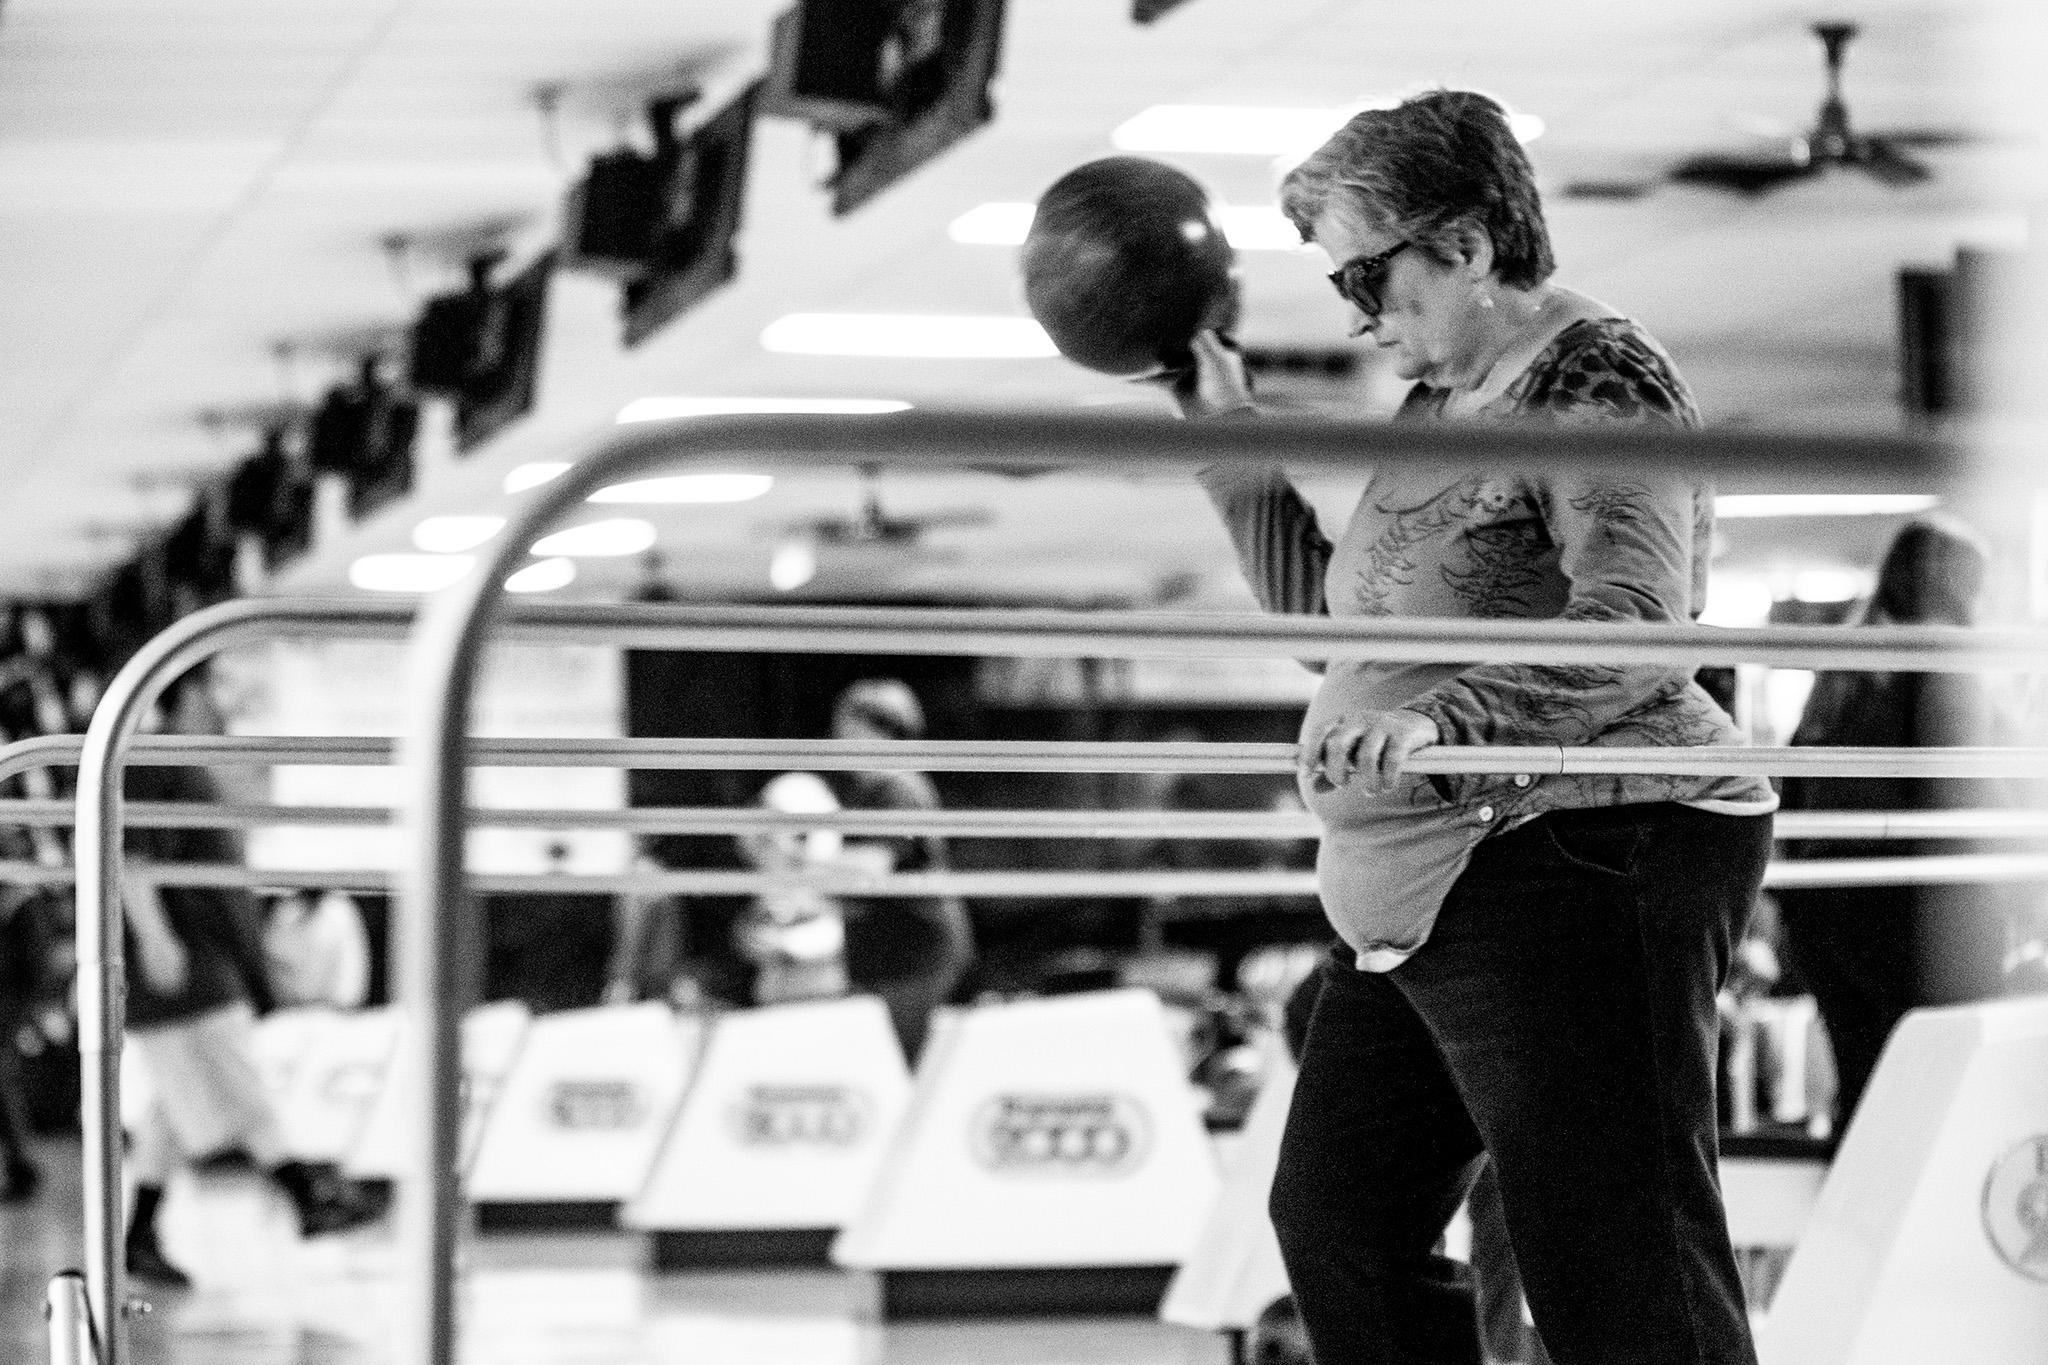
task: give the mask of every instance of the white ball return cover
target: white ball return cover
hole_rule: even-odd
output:
[[[2010,1365],[2048,1361],[2048,996],[1911,1012],[1888,1043],[1766,1317],[1757,1343],[1764,1365]]]
[[[835,1245],[832,1258],[845,1267],[868,1270],[1158,1266],[1178,1264],[1192,1247],[1219,1186],[1214,1160],[1200,1117],[1200,1099],[1186,1078],[1159,1000],[1147,990],[1120,990],[984,1007],[941,1015],[917,1078],[910,1112],[863,1208]]]
[[[518,1053],[532,1015],[523,1002],[502,1001],[476,1007],[466,1014],[461,1024],[461,1049],[465,1098],[460,1148],[463,1170],[473,1162],[483,1124],[502,1081]],[[426,1121],[401,1096],[407,1088],[390,1083],[405,1054],[396,1052],[388,1073],[380,1072],[380,1086],[360,1136],[343,1163],[346,1173],[359,1179],[399,1179],[405,1166],[406,1135]],[[406,1026],[397,1011],[388,1011],[395,1037]]]
[[[704,1057],[645,1187],[623,1213],[626,1225],[651,1231],[824,1230],[841,1228],[862,1201],[909,1102],[910,1077],[884,1005],[872,996],[857,996],[728,1012],[714,1021]]]
[[[490,1110],[466,1185],[469,1197],[477,1202],[538,1203],[623,1202],[639,1191],[686,1085],[698,1048],[701,1028],[693,1016],[678,1017],[665,1003],[647,1003],[545,1013],[534,1019]]]

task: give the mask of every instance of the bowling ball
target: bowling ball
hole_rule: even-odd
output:
[[[1172,166],[1142,157],[1112,156],[1084,164],[1058,179],[1041,196],[1021,254],[1026,304],[1064,356],[1087,368],[1123,377],[1192,364],[1191,340],[1201,329],[1227,329],[1235,322],[1238,294],[1234,255],[1205,190],[1196,180]]]

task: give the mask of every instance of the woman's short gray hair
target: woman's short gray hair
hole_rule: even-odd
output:
[[[1485,232],[1493,244],[1496,274],[1508,286],[1528,288],[1551,276],[1555,264],[1532,168],[1499,103],[1478,92],[1438,89],[1415,95],[1395,107],[1362,111],[1286,176],[1280,189],[1281,207],[1307,241],[1317,220],[1332,206],[1442,255],[1448,235],[1469,225]]]

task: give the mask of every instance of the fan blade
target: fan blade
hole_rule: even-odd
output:
[[[775,522],[763,521],[755,523],[756,532],[761,536],[778,541],[794,539],[815,540],[844,538],[854,534],[856,526],[850,519],[828,515],[820,515]]]
[[[938,509],[932,512],[854,519],[827,516],[797,520],[761,528],[778,539],[805,538],[818,545],[845,546],[878,545],[895,546],[908,544],[935,530],[975,528],[994,522],[994,512],[983,508]]]
[[[1866,137],[1858,140],[1852,148],[1849,162],[1887,186],[1900,187],[1919,183],[1931,177],[1931,171],[1925,164],[1910,156],[1883,138]]]
[[[1812,176],[1819,170],[1811,161],[1790,159],[1755,159],[1708,154],[1687,159],[1671,169],[1667,176],[1676,182],[1753,196],[1769,192],[1791,181]]]
[[[2032,144],[2034,139],[2023,133],[2012,131],[1973,130],[1956,128],[1899,128],[1880,130],[1867,135],[1873,139],[1901,147],[1937,149],[1966,146],[2011,146]]]
[[[985,526],[995,522],[995,513],[986,507],[959,507],[907,513],[891,518],[894,522],[922,530],[961,529]]]
[[[1867,136],[1893,145],[1926,148],[1942,148],[2000,141],[1997,136],[1958,129],[1883,129]]]
[[[1559,188],[1560,197],[1586,201],[1627,202],[1642,198],[1654,190],[1655,182],[1645,181],[1585,179],[1567,182]]]
[[[969,463],[960,468],[975,473],[994,474],[1013,479],[1028,479],[1063,471],[1071,466],[1057,463],[1038,465],[992,465]]]

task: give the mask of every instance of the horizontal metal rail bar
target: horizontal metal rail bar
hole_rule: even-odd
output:
[[[872,771],[887,770],[1060,773],[1290,773],[1297,767],[1297,745],[1279,743],[928,740],[906,741],[552,737],[472,739],[467,751],[474,767],[616,766],[644,770],[668,769]],[[1422,774],[1573,774],[1602,773],[1956,777],[2028,777],[2048,773],[2048,748],[1669,747],[1437,746],[1417,750],[1406,768]],[[130,766],[380,766],[392,763],[400,741],[384,736],[141,736],[123,752]],[[45,744],[32,755],[37,763],[76,761],[78,749]]]
[[[635,870],[609,874],[470,874],[469,883],[477,892],[613,895],[741,896],[801,886],[830,895],[881,898],[951,897],[1041,899],[1185,896],[1254,897],[1315,897],[1317,879],[1312,871],[1254,869],[1177,871],[962,870],[878,875],[819,873],[804,878],[742,870]],[[2048,854],[1955,854],[1894,858],[1790,860],[1771,863],[1764,885],[1797,887],[1907,885],[2048,881]],[[147,875],[159,885],[330,890],[381,894],[394,889],[395,874],[375,869],[260,869],[237,864],[151,863]],[[19,861],[0,863],[0,884],[55,887],[72,884],[73,869]]]
[[[1774,828],[1779,838],[1858,839],[2032,839],[2048,835],[2048,812],[2036,810],[1955,810],[1913,811],[1779,811],[1774,817]]]
[[[506,634],[511,640],[650,649],[786,652],[858,652],[1029,657],[1154,657],[1344,659],[1439,662],[1695,666],[1750,663],[1782,668],[1959,672],[2038,667],[2048,656],[2048,632],[1970,631],[1938,626],[1729,628],[1555,621],[1427,619],[984,609],[789,607],[587,603],[528,606],[506,612]],[[382,604],[316,601],[289,605],[309,615],[283,623],[254,609],[276,602],[228,603],[208,611],[218,617],[201,650],[168,661],[165,676],[207,654],[264,635],[267,625],[329,635],[388,637],[402,633],[411,609]],[[47,736],[17,742],[27,752],[63,745],[68,736]],[[0,750],[0,779],[12,774],[15,745]]]
[[[1214,463],[1253,459],[1352,474],[1383,467],[1468,471],[1474,468],[1639,472],[1646,452],[1654,452],[1662,467],[1704,475],[1739,475],[1756,487],[1787,492],[1853,486],[1859,491],[1925,492],[1961,473],[1970,454],[1960,434],[1917,432],[1848,435],[1724,429],[1484,427],[1266,416],[1255,423],[1182,422],[1163,415],[1097,412],[979,414],[922,410],[846,422],[839,418],[732,416],[641,423],[617,429],[576,470],[598,484],[699,461],[745,460],[815,468],[877,463],[908,469],[1007,471],[1024,475],[1057,469],[1096,473],[1191,474]],[[1979,444],[1999,438],[2000,432],[1969,432]],[[2024,428],[2007,439],[2032,440]]]
[[[1729,628],[1589,622],[1293,616],[1266,614],[1093,612],[1048,610],[702,606],[682,604],[560,604],[508,612],[506,629],[512,638],[590,641],[590,627],[599,627],[606,644],[643,649],[709,649],[801,653],[860,652],[1025,657],[1374,659],[1384,661],[1697,666],[1742,663],[1804,669],[1968,671],[2033,667],[2048,655],[2048,634],[2036,631],[1973,631],[1941,626]]]
[[[649,807],[615,808],[555,807],[471,807],[471,826],[519,829],[574,828],[642,834],[738,835],[768,830],[790,831],[833,830],[858,837],[891,837],[1234,840],[1296,840],[1320,837],[1322,825],[1309,813],[1262,810],[1064,809],[845,810],[800,815],[757,807]],[[2048,812],[1990,809],[1919,811],[1795,811],[1776,814],[1773,831],[1779,839],[2030,839],[2048,836]],[[250,830],[270,827],[387,825],[396,819],[393,807],[136,801],[124,805],[124,825],[129,828]],[[76,820],[72,802],[57,799],[0,798],[0,826],[65,829]]]
[[[2048,879],[2048,856],[2025,854],[1956,854],[1885,858],[1789,860],[1769,864],[1764,881],[1765,888],[1838,887],[2040,882]]]

